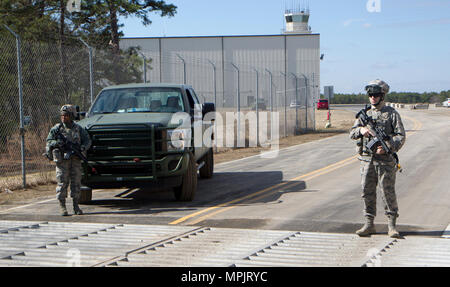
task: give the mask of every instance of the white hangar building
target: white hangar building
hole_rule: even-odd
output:
[[[249,108],[255,101],[256,97],[266,105],[267,109],[282,110],[293,104],[302,108],[309,106],[308,113],[313,113],[310,119],[314,119],[314,104],[318,99],[320,95],[320,34],[312,33],[308,23],[310,14],[308,9],[300,9],[285,11],[286,28],[283,34],[277,35],[229,36],[163,37],[128,38],[122,38],[120,42],[121,48],[139,47],[141,56],[145,57],[147,61],[147,69],[145,77],[146,82],[161,82],[184,83],[192,85],[202,102],[215,102],[218,109],[239,107],[243,109]]]

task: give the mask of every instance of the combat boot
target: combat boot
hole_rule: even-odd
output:
[[[374,218],[370,216],[366,216],[366,222],[364,226],[360,229],[356,231],[356,234],[359,236],[368,236],[376,233],[374,222]]]
[[[396,220],[397,216],[393,215],[389,215],[391,216],[388,216],[388,233],[389,237],[394,238],[400,238],[400,234],[399,233],[396,229]]]
[[[63,216],[67,216],[69,215],[67,210],[66,207],[65,200],[59,200],[59,204],[62,217]]]
[[[78,204],[79,200],[78,198],[73,198],[73,204],[74,214],[78,215],[82,215],[83,213]]]

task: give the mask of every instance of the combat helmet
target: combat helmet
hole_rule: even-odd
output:
[[[365,88],[367,94],[375,94],[382,93],[385,95],[388,93],[390,88],[388,84],[382,80],[376,79],[377,80],[370,81],[366,87]]]
[[[379,95],[381,100],[377,103],[381,103],[384,99],[385,95],[389,92],[390,88],[388,84],[382,80],[378,79],[371,81],[366,85],[365,89],[367,93],[368,97],[370,95]]]
[[[62,106],[60,110],[60,115],[66,115],[68,114],[71,120],[74,121],[76,117],[76,113],[77,113],[75,106],[68,104],[66,104]]]

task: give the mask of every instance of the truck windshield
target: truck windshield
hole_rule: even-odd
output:
[[[111,89],[102,91],[95,101],[90,113],[93,114],[120,113],[147,112],[172,113],[184,111],[184,104],[182,99],[181,90],[178,88],[152,87],[144,87],[140,88],[131,88]]]

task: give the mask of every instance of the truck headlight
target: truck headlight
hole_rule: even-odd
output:
[[[191,130],[189,129],[175,129],[173,130],[168,130],[167,133],[167,149],[168,151],[173,150],[181,150],[188,146],[191,138]]]

